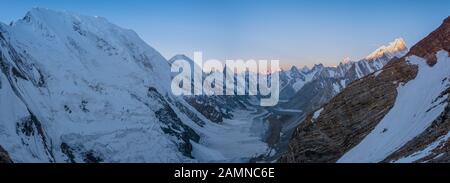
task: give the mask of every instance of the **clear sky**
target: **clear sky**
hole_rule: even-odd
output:
[[[380,46],[400,37],[404,38],[409,46],[415,43],[439,26],[444,18],[450,15],[450,0],[304,0],[166,0],[79,0],[75,1],[63,0],[0,0],[0,21],[6,23],[23,17],[28,10],[34,7],[39,7],[76,12],[81,14],[101,16],[122,27],[133,29],[150,45],[159,51],[167,58],[179,53],[192,56],[194,51],[203,51],[205,59],[279,59],[285,69],[290,65],[309,66],[319,62],[328,65],[335,65],[347,56],[354,60],[364,57]]]

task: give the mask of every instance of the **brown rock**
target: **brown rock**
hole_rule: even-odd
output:
[[[359,143],[378,123],[393,106],[397,93],[396,89],[399,83],[406,82],[415,77],[417,73],[417,67],[406,63],[404,59],[394,59],[389,63],[377,77],[370,75],[353,83],[342,92],[325,105],[321,114],[314,122],[311,120],[312,114],[298,127],[291,140],[289,147],[288,153],[281,158],[279,162],[335,162],[347,151]]]
[[[431,33],[425,38],[420,41],[409,50],[411,51],[407,54],[410,55],[415,55],[426,59],[428,64],[430,65],[434,65],[437,61],[436,54],[439,50],[444,50],[448,52],[450,52],[450,16],[444,20],[444,21],[442,25],[437,29]]]
[[[0,146],[0,163],[13,163],[13,162],[10,158],[7,152]]]
[[[416,77],[417,73],[417,66],[408,64],[405,60],[406,56],[414,55],[425,58],[429,65],[434,65],[437,59],[435,55],[437,51],[442,50],[450,51],[450,17],[448,17],[441,26],[411,48],[410,52],[403,58],[394,58],[384,67],[382,72],[377,76],[372,74],[354,82],[350,85],[323,107],[324,109],[318,118],[312,121],[312,114],[309,115],[306,120],[301,123],[294,133],[289,145],[288,152],[280,158],[279,162],[335,162],[346,152],[362,141],[367,134],[371,132],[374,128],[389,111],[393,107],[397,94],[397,88],[399,84],[405,83]],[[395,156],[388,158],[393,159],[411,152],[415,150],[404,150]]]

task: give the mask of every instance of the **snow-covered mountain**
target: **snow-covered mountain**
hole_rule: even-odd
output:
[[[282,158],[283,162],[351,161],[378,162],[439,161],[449,157],[447,153],[450,126],[448,105],[449,81],[448,65],[449,39],[449,18],[445,21],[443,27],[416,45],[408,52],[403,39],[398,39],[386,46],[381,47],[363,59],[356,61],[347,60],[334,68],[318,64],[311,68],[294,68],[280,72],[281,87],[280,104],[274,107],[262,107],[258,105],[258,96],[173,96],[170,86],[173,75],[169,66],[176,60],[186,60],[194,64],[191,59],[183,55],[177,55],[168,61],[131,30],[121,28],[100,17],[92,17],[40,8],[35,8],[28,12],[24,18],[8,25],[0,23],[0,162],[243,162],[263,160],[272,160],[289,148],[288,153]],[[406,119],[392,124],[393,119]]]
[[[201,113],[206,117],[213,122],[219,123],[223,122],[224,118],[229,119],[233,117],[233,112],[239,109],[243,110],[247,110],[250,108],[256,108],[258,107],[256,103],[257,98],[252,96],[225,95],[215,95],[211,96],[203,95],[188,95],[183,97],[187,102]],[[209,74],[203,72],[203,71],[192,59],[185,55],[181,54],[172,57],[168,62],[172,64],[179,60],[187,61],[191,67],[191,75],[188,79],[191,79],[191,91],[189,92],[194,92],[194,90],[200,91],[204,90],[202,86],[195,86],[193,78],[195,74],[201,75],[203,79]],[[232,77],[236,82],[240,80],[236,79],[237,75],[233,76],[228,76],[225,69],[223,73],[225,77]],[[222,87],[225,93],[226,80],[222,85],[218,87]],[[248,82],[248,78],[246,78],[245,82]],[[246,84],[242,84],[243,86]]]
[[[335,67],[326,67],[321,64],[316,64],[311,70],[306,67],[299,69],[294,66],[289,70],[285,71],[281,80],[286,84],[282,89],[281,93],[282,99],[288,100],[301,90],[305,84],[315,80],[322,80],[328,78],[333,78],[337,80],[337,82],[333,83],[333,90],[334,94],[338,93],[350,83],[353,81],[363,77],[380,69],[391,59],[395,57],[399,58],[406,54],[408,50],[405,42],[402,38],[398,38],[386,46],[382,46],[364,58],[358,61],[345,60]]]
[[[0,81],[0,145],[14,162],[188,162],[197,161],[199,152],[216,152],[201,145],[214,137],[212,130],[220,131],[223,127],[214,125],[206,118],[181,98],[174,97],[170,91],[171,76],[169,63],[154,49],[149,46],[133,31],[121,28],[110,23],[105,18],[84,16],[73,13],[52,11],[47,9],[35,8],[26,14],[24,18],[9,25],[0,24],[0,64],[1,68]],[[210,159],[201,157],[205,162]]]
[[[395,57],[401,57],[407,53],[406,43],[400,38],[390,43],[386,46],[382,46],[368,56],[358,61],[345,60],[335,67],[327,67],[322,64],[316,64],[310,69],[299,69],[294,66],[290,70],[281,72],[280,79],[282,84],[280,97],[281,101],[273,110],[272,114],[269,118],[273,119],[271,123],[273,127],[277,125],[276,130],[271,130],[270,133],[279,135],[271,135],[278,140],[272,140],[268,134],[268,140],[277,142],[271,146],[279,152],[273,157],[268,158],[273,159],[280,155],[288,148],[288,143],[296,127],[306,118],[308,114],[318,109],[323,105],[330,101],[333,97],[337,95],[345,88],[355,81],[379,70],[390,60]],[[279,118],[283,120],[274,120]]]
[[[289,144],[289,150],[279,161],[284,162],[450,162],[449,153],[450,112],[449,108],[450,76],[450,17],[447,17],[441,26],[411,48],[405,56],[393,59],[380,70],[352,83],[328,103],[308,114],[305,120],[297,127]],[[381,50],[393,50],[402,45],[397,41],[387,47],[383,47],[366,57],[372,59],[378,57]],[[398,55],[388,51],[389,55]]]
[[[388,46],[382,46],[365,58],[358,61],[351,61],[341,62],[337,67],[326,67],[321,64],[316,64],[313,68],[306,72],[295,72],[299,70],[291,69],[289,73],[290,78],[288,78],[289,84],[284,87],[281,92],[281,98],[288,101],[280,104],[280,107],[286,109],[293,109],[302,110],[306,114],[316,109],[327,102],[333,97],[338,94],[352,82],[364,77],[379,70],[390,60],[395,57],[399,58],[407,53],[408,50],[403,39],[399,38],[388,44]]]
[[[268,110],[267,114],[263,119],[264,123],[258,125],[266,129],[262,133],[264,139],[271,147],[271,156],[281,153],[286,150],[288,141],[295,127],[305,116],[309,112],[319,107],[327,102],[350,83],[369,74],[379,70],[391,59],[396,56],[400,57],[406,53],[407,49],[403,39],[397,39],[387,46],[383,46],[376,50],[377,56],[371,56],[355,62],[349,61],[344,63],[340,63],[337,67],[326,67],[321,64],[317,64],[311,69],[304,67],[300,70],[294,66],[289,71],[280,71],[280,83],[282,90],[281,98],[287,102],[282,102],[274,108],[262,108],[256,105],[251,105],[255,98],[244,96],[185,96],[184,99],[205,116],[212,121],[220,123],[225,119],[232,119],[234,109],[246,109],[250,108],[264,111]],[[175,55],[169,62],[177,60],[186,60],[191,64],[191,68],[196,67],[195,63],[188,57],[183,55]],[[273,120],[279,118],[280,115],[282,120]],[[248,118],[247,122],[253,120]],[[194,69],[190,71],[194,74]],[[200,74],[206,75],[204,72]]]
[[[386,46],[382,46],[370,54],[364,59],[369,60],[377,60],[385,57],[390,58],[397,57],[399,58],[406,54],[407,48],[406,50],[406,45],[403,39],[401,38],[397,38],[399,39],[396,39],[388,45]]]
[[[111,24],[102,18],[88,17],[73,14],[56,12],[44,9],[33,9],[21,20],[14,22],[11,26],[1,25],[2,39],[2,90],[1,95],[2,131],[2,145],[9,153],[14,161],[39,162],[58,162],[65,161],[76,162],[107,161],[185,161],[190,159],[191,141],[199,141],[199,136],[190,127],[182,123],[179,116],[184,115],[176,109],[174,99],[171,100],[166,83],[171,82],[168,74],[169,66],[164,58],[152,48],[147,45],[132,31],[123,29]],[[135,149],[125,153],[122,149]],[[203,124],[199,119],[197,126]],[[152,144],[152,146],[146,146],[142,144]]]

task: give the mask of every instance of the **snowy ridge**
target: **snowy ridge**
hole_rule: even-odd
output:
[[[408,156],[402,158],[392,162],[395,163],[410,163],[414,162],[431,154],[434,149],[435,149],[447,141],[450,137],[450,132],[445,135],[439,138],[435,141],[430,144],[424,149],[420,151],[414,153]],[[437,158],[440,156],[438,155],[436,158]]]
[[[407,50],[405,41],[401,38],[398,38],[393,41],[394,42],[389,43],[389,45],[385,46],[384,45],[379,48],[370,54],[364,59],[369,60],[375,60],[380,58],[386,55],[389,55],[389,57],[393,57],[395,56],[400,58],[402,56],[406,54]]]
[[[391,59],[395,57],[399,58],[405,55],[408,51],[406,44],[402,38],[397,38],[387,46],[382,46],[363,59],[356,61],[351,61],[348,57],[336,67],[326,67],[321,64],[317,64],[311,69],[304,69],[300,70],[294,66],[289,71],[284,71],[286,79],[290,84],[285,85],[285,87],[291,87],[297,93],[304,85],[314,80],[321,79],[321,77],[332,78],[342,80],[334,84],[338,94],[342,88],[345,88],[348,83],[352,81],[363,77],[369,74],[379,70]]]
[[[365,137],[360,143],[341,157],[338,162],[377,162],[381,161],[425,130],[443,111],[448,104],[445,100],[448,96],[441,96],[442,92],[446,90],[449,84],[448,78],[450,75],[450,60],[447,52],[441,51],[437,53],[438,60],[437,64],[432,67],[429,66],[424,59],[415,56],[411,56],[407,58],[410,64],[418,65],[419,71],[416,78],[398,87],[398,94],[394,106],[377,125],[372,132]]]
[[[222,161],[241,162],[265,152],[266,146],[259,134],[251,130],[253,123],[243,124],[239,121],[227,119],[220,125],[211,121],[182,98],[173,96],[170,90],[171,75],[169,62],[163,58],[161,54],[141,40],[135,32],[122,28],[110,23],[104,18],[84,16],[73,13],[59,12],[41,8],[34,8],[23,18],[10,25],[0,24],[0,113],[2,121],[0,123],[0,144],[10,155],[14,162],[199,162]],[[239,138],[226,141],[227,135]],[[229,149],[247,149],[244,151],[232,151]]]
[[[12,47],[2,51],[4,56],[3,62],[18,70],[23,72],[21,79],[14,79],[9,81],[16,91],[9,93],[10,97],[18,96],[25,105],[13,110],[24,111],[21,115],[22,119],[27,116],[27,111],[33,114],[40,122],[43,128],[34,130],[47,132],[39,136],[48,142],[41,142],[48,152],[53,152],[44,155],[42,150],[35,148],[43,145],[37,143],[31,147],[27,142],[21,147],[8,143],[18,138],[12,129],[5,131],[2,145],[9,151],[15,162],[41,162],[51,161],[60,162],[66,160],[63,150],[60,150],[60,145],[70,150],[73,157],[67,158],[73,161],[85,161],[86,157],[94,157],[98,160],[109,161],[178,161],[183,159],[181,153],[177,155],[177,150],[169,138],[154,138],[165,134],[158,128],[147,128],[138,121],[148,121],[154,119],[148,109],[137,101],[133,101],[133,97],[146,95],[146,86],[154,86],[163,92],[168,91],[158,83],[153,83],[149,79],[158,77],[154,80],[169,81],[164,73],[150,75],[154,67],[161,67],[154,70],[160,71],[167,70],[168,66],[163,58],[155,51],[149,47],[130,31],[121,29],[100,19],[56,12],[44,9],[34,9],[28,13],[24,19],[16,22],[10,27],[2,26],[2,30],[6,30],[5,35]],[[131,145],[135,151],[125,156],[118,153],[112,153],[118,149]],[[122,134],[123,144],[115,143],[115,147],[110,145],[115,140],[114,135]],[[129,116],[126,130],[121,124],[124,120],[122,116]],[[154,148],[144,147],[140,143],[154,143]],[[13,49],[18,51],[18,55],[4,55]],[[43,81],[41,87],[26,80]],[[22,120],[10,120],[5,126],[16,126],[14,122]],[[158,157],[161,151],[167,151],[165,157]],[[32,133],[19,138],[27,140]],[[9,104],[2,100],[2,109]],[[121,100],[109,100],[113,96]],[[133,104],[126,105],[122,101],[127,101]],[[130,140],[134,140],[134,144],[127,144]],[[6,68],[3,74],[9,74]],[[31,159],[25,159],[28,153]],[[75,151],[82,151],[78,156]],[[130,108],[122,108],[123,104]],[[145,141],[152,138],[152,142]],[[131,115],[131,110],[136,115]]]
[[[0,126],[0,143],[10,154],[14,162],[188,162],[195,161],[191,154],[192,147],[190,141],[199,141],[199,136],[189,127],[202,125],[206,119],[183,101],[171,96],[169,91],[170,75],[170,68],[168,63],[159,53],[144,42],[132,31],[115,26],[103,18],[83,16],[71,13],[60,12],[39,8],[32,10],[21,20],[15,22],[10,26],[1,24],[1,62],[2,68],[0,93],[1,97],[0,104],[2,119]]]

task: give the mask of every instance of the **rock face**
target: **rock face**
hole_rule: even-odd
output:
[[[344,154],[357,145],[370,133],[393,107],[398,93],[397,88],[407,82],[415,78],[418,72],[418,67],[406,61],[406,56],[399,58],[394,58],[380,71],[369,75],[352,83],[333,99],[314,114],[309,114],[306,119],[296,129],[289,144],[289,151],[278,160],[281,162],[337,162]],[[448,17],[441,26],[424,39],[411,48],[407,56],[416,55],[426,58],[428,64],[433,66],[436,62],[436,53],[440,50],[444,50],[449,51],[450,28],[449,19]],[[435,140],[448,132],[448,125],[444,127],[448,121],[446,112],[443,112],[439,118],[435,120],[432,126],[419,136],[406,145],[391,156],[386,158],[387,162],[413,153],[428,145]],[[448,150],[448,145],[442,142],[440,148],[435,152],[434,156],[439,158],[448,159],[448,155],[442,153],[442,151]],[[383,133],[389,129],[384,129]],[[432,161],[437,161],[440,159],[435,159]]]
[[[399,80],[404,81],[414,77],[417,68],[406,64],[402,59],[396,59],[383,69],[384,71],[377,77],[370,75],[353,83],[341,93],[334,98],[326,105],[318,118],[313,120],[313,114],[308,115],[305,121],[303,121],[294,133],[289,146],[289,152],[281,158],[280,162],[335,162],[348,150],[362,140],[367,133],[371,131],[377,123],[389,110],[392,106],[395,99],[397,84],[392,83]]]
[[[410,49],[412,50],[407,54],[410,55],[415,55],[420,57],[426,59],[428,64],[433,66],[436,62],[436,54],[434,54],[440,50],[444,50],[450,53],[450,17],[447,17],[439,28],[431,33],[425,38],[420,41]]]
[[[12,161],[9,156],[7,152],[0,146],[0,163],[12,163]]]

